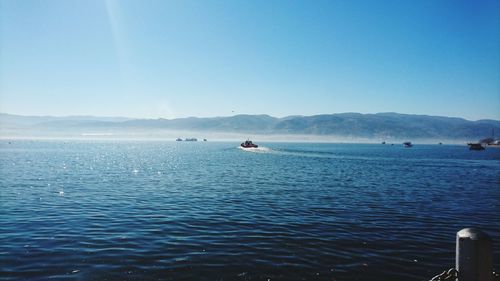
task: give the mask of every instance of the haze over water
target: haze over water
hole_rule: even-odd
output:
[[[464,146],[419,145],[406,149],[399,145],[274,143],[261,144],[262,150],[245,151],[238,148],[238,143],[129,141],[12,141],[2,140],[0,144],[0,276],[2,280],[31,279],[112,280],[426,280],[454,265],[455,233],[464,227],[478,227],[489,233],[494,240],[494,264],[498,271],[500,258],[500,173],[500,149],[489,148],[484,151],[470,151]]]

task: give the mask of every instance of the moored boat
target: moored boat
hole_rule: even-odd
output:
[[[404,147],[409,148],[413,146],[413,144],[412,143],[408,141],[409,142],[405,142],[403,143]]]
[[[485,147],[480,143],[468,143],[467,145],[469,146],[469,150],[485,150]]]

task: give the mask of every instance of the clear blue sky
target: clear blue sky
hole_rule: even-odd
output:
[[[454,116],[475,120],[485,118],[500,119],[500,1],[422,0],[367,1],[226,0],[117,1],[71,0],[0,0],[0,112],[29,115],[88,115],[157,118],[224,116],[238,114],[269,114],[274,116],[301,115],[347,112],[375,113],[392,112]]]

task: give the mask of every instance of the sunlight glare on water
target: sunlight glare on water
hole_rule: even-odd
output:
[[[0,145],[0,259],[2,280],[28,279],[33,280],[59,279],[104,280],[356,280],[426,280],[454,265],[455,233],[464,227],[478,227],[489,233],[495,241],[500,241],[498,209],[500,205],[500,148],[473,153],[464,146],[415,145],[411,150],[397,146],[342,144],[266,143],[257,149],[242,149],[231,143],[198,143],[110,141],[14,141],[10,144],[3,140]],[[498,269],[500,243],[494,243],[494,262]]]

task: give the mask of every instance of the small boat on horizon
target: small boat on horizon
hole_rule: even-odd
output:
[[[492,143],[487,144],[489,148],[490,147],[498,147],[496,148],[500,147],[500,140],[497,140]]]
[[[467,145],[469,146],[469,150],[476,150],[480,151],[481,150],[485,150],[485,147],[480,143],[468,143]]]
[[[405,142],[403,143],[404,147],[409,148],[413,146],[413,144],[412,143],[408,141],[409,142]]]
[[[253,141],[247,140],[239,145],[244,148],[258,148],[258,145],[257,145],[253,143],[251,142]]]

